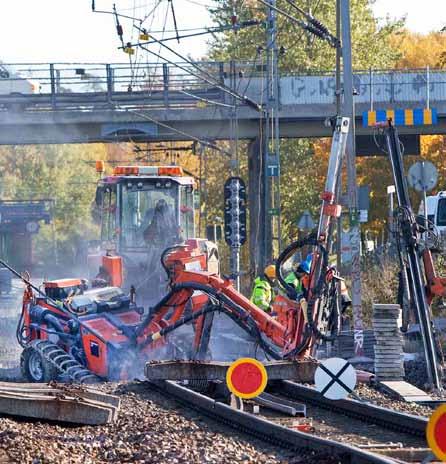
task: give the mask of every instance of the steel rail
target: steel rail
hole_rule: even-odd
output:
[[[357,448],[353,446],[318,437],[285,427],[254,415],[234,409],[227,405],[171,381],[161,381],[157,382],[147,382],[149,386],[165,396],[169,396],[191,408],[219,422],[276,446],[298,451],[307,450],[316,451],[342,457],[342,462],[347,462],[353,464],[395,464],[396,461],[390,458]]]
[[[387,409],[373,404],[352,399],[347,399],[334,401],[326,398],[313,388],[297,384],[290,381],[283,380],[276,383],[274,390],[279,393],[291,398],[297,400],[331,411],[341,413],[347,416],[381,426],[391,430],[407,433],[415,436],[424,437],[428,421],[427,418]]]

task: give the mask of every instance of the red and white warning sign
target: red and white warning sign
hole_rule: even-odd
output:
[[[446,405],[442,405],[437,408],[431,416],[428,423],[426,431],[427,440],[430,447],[436,458],[443,462],[446,462]]]
[[[240,358],[230,365],[226,374],[226,380],[229,390],[238,397],[244,399],[248,399],[255,398],[263,392],[267,383],[267,373],[265,368],[262,363],[255,359],[251,358]]]

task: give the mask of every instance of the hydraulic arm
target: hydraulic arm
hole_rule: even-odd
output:
[[[186,320],[197,319],[197,330],[203,330],[204,325],[202,318],[217,310],[222,311],[230,317],[247,332],[255,337],[266,353],[276,359],[301,357],[311,353],[311,349],[318,339],[336,335],[337,323],[331,325],[330,321],[337,320],[339,316],[337,291],[339,287],[339,280],[335,270],[328,265],[328,251],[331,239],[330,226],[334,218],[340,216],[341,208],[336,201],[336,194],[349,126],[349,118],[338,117],[335,121],[332,143],[325,189],[322,195],[322,203],[317,233],[304,240],[295,242],[285,249],[277,261],[277,275],[288,296],[283,302],[285,306],[282,311],[287,317],[274,317],[261,310],[233,288],[231,281],[203,272],[185,270],[185,260],[190,268],[192,249],[176,247],[166,251],[162,259],[171,283],[171,292],[152,310],[151,314],[141,326],[139,334],[144,345],[154,343],[169,332],[173,323],[177,325]],[[305,298],[299,298],[294,288],[285,281],[283,274],[283,263],[294,255],[304,245],[309,245],[313,256],[309,279],[308,293]],[[199,305],[192,305],[192,315],[184,316],[184,307],[187,301],[197,290],[209,298],[207,309]],[[165,318],[172,306],[176,306],[167,324]],[[195,341],[197,351],[201,334],[196,334]]]

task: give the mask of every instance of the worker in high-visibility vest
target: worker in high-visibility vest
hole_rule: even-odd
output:
[[[275,283],[276,275],[276,269],[274,264],[270,264],[265,268],[262,276],[258,276],[254,281],[254,285],[251,296],[251,302],[263,310],[267,312],[271,312],[271,304],[274,298],[274,292],[273,288]]]
[[[307,290],[309,285],[309,275],[311,268],[312,259],[312,255],[310,253],[306,259],[299,264],[296,269],[287,274],[285,278],[285,282],[293,287],[296,292],[296,299],[301,299],[298,297],[306,297]]]

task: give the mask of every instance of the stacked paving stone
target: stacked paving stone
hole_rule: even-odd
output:
[[[353,358],[355,356],[354,347],[354,335],[353,331],[349,330],[347,331],[341,331],[335,341],[332,356],[335,356],[347,359]],[[364,339],[364,343],[363,347],[365,356],[371,359],[375,358],[374,357],[374,347],[376,343],[373,330],[365,329],[363,333]]]
[[[373,325],[376,343],[374,347],[375,355],[375,374],[378,380],[402,380],[404,377],[403,352],[403,341],[401,332],[399,326],[399,321],[401,310],[399,305],[391,304],[373,304]]]

